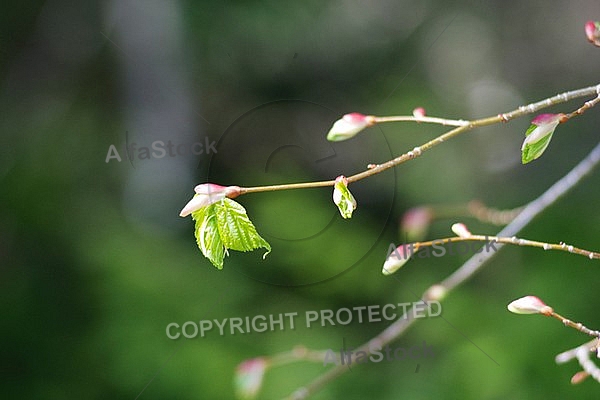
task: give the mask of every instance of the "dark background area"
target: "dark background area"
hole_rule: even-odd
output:
[[[329,179],[362,171],[368,164],[386,161],[445,132],[445,127],[422,124],[388,124],[370,128],[352,140],[333,144],[324,139],[332,123],[348,111],[379,115],[409,115],[416,106],[426,107],[428,115],[470,119],[499,114],[564,91],[597,84],[600,50],[586,42],[583,27],[588,19],[600,19],[598,1],[380,1],[376,2],[178,1],[121,1],[72,3],[53,0],[42,2],[5,2],[0,16],[0,102],[2,111],[0,145],[0,273],[2,352],[0,363],[2,398],[123,398],[232,399],[235,366],[245,359],[287,351],[300,344],[316,350],[360,345],[389,324],[369,323],[233,335],[213,331],[204,338],[169,340],[164,330],[169,323],[261,315],[416,301],[418,294],[462,265],[464,256],[412,260],[391,278],[380,274],[390,241],[399,244],[398,220],[407,209],[424,204],[462,204],[476,198],[495,208],[514,208],[532,200],[575,165],[597,143],[599,118],[597,108],[559,127],[544,157],[523,167],[519,151],[530,117],[469,132],[398,168],[350,186],[359,204],[352,220],[342,220],[331,200],[330,188],[254,194],[238,198],[259,231],[274,249],[264,262],[260,252],[230,254],[222,271],[215,269],[196,247],[191,219],[177,216],[200,182],[247,186]],[[425,341],[437,351],[434,359],[406,361],[358,366],[328,386],[314,399],[501,399],[594,398],[600,387],[592,379],[574,387],[568,381],[578,369],[577,364],[555,365],[554,355],[583,343],[588,338],[549,319],[511,315],[505,305],[519,297],[533,293],[573,320],[600,327],[596,303],[599,264],[584,257],[517,246],[503,249],[483,271],[443,301],[443,318],[423,319],[396,343],[406,347]],[[555,243],[562,241],[591,250],[600,250],[598,201],[600,177],[596,172],[530,224],[520,237]],[[298,363],[268,371],[259,399],[282,398],[328,369],[319,364]],[[216,142],[217,153],[127,160],[122,148],[127,143],[141,147],[168,141],[179,144]],[[447,237],[454,218],[435,222],[427,238]],[[463,218],[475,233],[494,234],[499,228]],[[547,112],[570,112],[583,104],[584,99],[551,108]],[[122,161],[106,160],[111,144],[119,150]]]

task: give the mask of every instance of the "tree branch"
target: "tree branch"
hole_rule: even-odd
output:
[[[577,185],[600,161],[600,143],[568,173],[537,198],[526,205],[516,218],[496,235],[506,237],[514,236],[526,226],[537,216],[562,196]],[[450,291],[454,289],[476,274],[491,259],[499,252],[489,252],[475,255],[468,260],[457,270],[440,283],[432,286],[422,294],[422,301],[428,305],[429,301],[440,300]],[[410,308],[404,315],[374,338],[355,350],[370,353],[369,348],[381,348],[397,339],[416,321],[414,317],[415,313]],[[307,398],[338,377],[348,370],[345,365],[338,365],[315,379],[307,385],[296,390],[285,399],[289,400],[298,400]],[[566,101],[564,94],[524,107],[528,111],[535,112],[541,104],[547,106],[553,104],[554,99]],[[513,118],[515,114],[505,117],[508,119]],[[580,96],[592,94],[590,92],[586,92]],[[498,251],[505,245],[499,244]],[[599,87],[592,87],[594,92]]]
[[[600,95],[600,84],[576,90],[568,91],[528,105],[522,106],[515,110],[489,117],[468,121],[447,120],[442,118],[422,117],[372,117],[374,122],[395,122],[399,121],[428,122],[434,122],[444,125],[458,125],[457,127],[420,146],[416,147],[412,150],[384,163],[373,166],[362,172],[347,177],[349,184],[377,174],[420,156],[424,152],[450,139],[475,128],[506,122],[525,115],[534,113],[542,109],[578,98],[594,95]],[[335,185],[335,180],[289,184],[249,187],[241,187],[239,194],[284,190],[324,187]],[[576,111],[567,115],[568,118],[578,115],[600,102],[600,97],[587,102]]]

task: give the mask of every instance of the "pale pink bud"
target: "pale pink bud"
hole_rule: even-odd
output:
[[[390,275],[395,272],[403,266],[412,256],[418,249],[419,246],[418,243],[401,244],[389,254],[384,264],[382,271],[383,275]]]
[[[553,312],[552,308],[548,306],[536,296],[526,296],[512,302],[507,306],[508,310],[514,313],[519,314],[543,314],[547,315]]]
[[[353,137],[365,128],[374,124],[374,119],[372,116],[368,116],[358,113],[351,113],[345,115],[334,123],[327,136],[327,140],[332,141],[341,141],[349,139]]]
[[[240,399],[252,399],[256,397],[262,385],[264,374],[268,366],[268,362],[263,358],[254,358],[243,362],[236,367],[235,382],[236,391]]]
[[[420,118],[425,117],[426,113],[425,109],[422,107],[418,107],[413,110],[413,116],[416,118]]]
[[[571,380],[571,384],[578,384],[582,382],[591,375],[585,371],[580,371],[578,372],[572,376]]]
[[[458,236],[462,238],[467,238],[471,236],[472,235],[470,231],[468,229],[465,224],[461,223],[454,223],[451,228],[454,233]]]
[[[194,212],[204,207],[208,206],[226,198],[234,198],[238,196],[240,192],[240,188],[237,186],[233,186],[225,187],[220,185],[208,183],[198,185],[193,190],[197,193],[183,208],[180,213],[180,217],[185,217]]]
[[[408,210],[404,213],[401,219],[400,226],[402,237],[409,241],[421,241],[426,235],[433,218],[432,210],[428,207],[416,207]]]
[[[585,33],[588,40],[590,42],[595,45],[595,46],[600,47],[600,22],[596,21],[588,21],[585,25]]]

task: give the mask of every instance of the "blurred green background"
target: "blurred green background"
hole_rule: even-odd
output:
[[[557,93],[598,83],[600,51],[585,41],[583,26],[588,19],[600,19],[598,1],[329,1],[122,1],[78,2],[3,2],[0,44],[2,131],[0,138],[0,254],[2,322],[1,398],[233,399],[235,367],[245,359],[287,351],[299,344],[316,349],[358,346],[385,328],[388,323],[354,324],[246,334],[220,335],[214,330],[204,338],[170,340],[164,331],[169,323],[274,314],[415,301],[418,294],[456,269],[467,258],[458,256],[413,260],[392,278],[379,273],[390,242],[399,243],[398,220],[407,209],[423,204],[462,204],[476,198],[496,208],[513,208],[533,199],[576,164],[596,144],[599,117],[596,108],[560,127],[543,158],[525,166],[520,165],[520,148],[529,118],[470,132],[424,154],[419,160],[351,186],[359,205],[352,220],[342,221],[331,201],[330,188],[249,195],[238,199],[274,250],[263,262],[260,252],[231,254],[218,272],[196,248],[191,220],[177,215],[193,194],[193,186],[206,181],[247,186],[327,179],[359,172],[368,164],[386,161],[444,132],[444,127],[394,123],[370,129],[349,142],[330,144],[323,139],[332,123],[348,111],[379,115],[409,114],[422,105],[429,115],[472,119],[497,114]],[[484,270],[445,300],[442,318],[421,319],[396,345],[411,346],[425,341],[436,350],[436,358],[357,366],[316,395],[314,399],[502,399],[595,398],[600,388],[593,379],[572,387],[568,380],[579,369],[575,363],[557,366],[553,356],[586,341],[587,337],[546,318],[513,316],[505,308],[512,299],[533,293],[573,319],[600,328],[596,303],[599,266],[584,257],[517,247],[505,248]],[[598,201],[600,174],[596,172],[527,227],[520,236],[548,242],[564,241],[583,248],[600,250]],[[260,399],[279,399],[328,369],[319,364],[299,363],[267,371]],[[126,142],[140,147],[167,140],[177,144],[216,141],[216,154],[127,160],[122,149]],[[428,238],[446,237],[454,220],[440,220],[431,227]],[[464,219],[474,232],[494,234],[499,228]],[[570,112],[584,100],[552,108],[548,112]],[[110,145],[118,147],[122,161],[106,160]]]

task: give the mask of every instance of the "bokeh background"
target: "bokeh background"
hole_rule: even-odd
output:
[[[530,118],[470,132],[426,153],[419,159],[351,187],[359,203],[354,219],[342,221],[332,203],[330,188],[256,194],[238,199],[274,250],[263,262],[260,252],[230,254],[220,272],[196,248],[191,219],[177,216],[199,182],[249,186],[326,179],[357,173],[368,164],[388,160],[444,132],[443,126],[395,124],[372,128],[349,142],[330,144],[323,138],[333,122],[348,111],[379,115],[409,114],[418,105],[432,115],[458,119],[491,116],[566,90],[598,84],[600,50],[586,43],[582,27],[588,19],[600,19],[598,1],[328,1],[72,1],[3,2],[0,27],[1,179],[0,244],[2,358],[0,362],[2,398],[234,399],[234,368],[245,359],[285,352],[300,344],[316,350],[360,345],[386,327],[387,323],[368,323],[246,334],[220,335],[214,330],[204,338],[169,340],[164,330],[169,323],[297,312],[415,301],[418,294],[459,267],[466,256],[411,260],[394,278],[379,273],[390,242],[399,243],[398,220],[407,209],[424,204],[463,204],[476,198],[496,208],[515,208],[536,197],[578,162],[597,143],[599,118],[596,108],[560,127],[544,157],[526,166],[520,164],[520,146]],[[596,328],[600,326],[596,303],[599,265],[583,257],[514,247],[506,248],[480,273],[443,302],[443,318],[422,319],[396,345],[411,346],[425,341],[436,350],[436,358],[359,366],[327,386],[315,399],[499,399],[596,398],[600,386],[591,379],[576,387],[568,382],[579,366],[554,364],[555,355],[588,339],[550,319],[510,315],[505,306],[515,298],[534,293],[571,318]],[[520,236],[550,242],[565,241],[583,248],[600,250],[598,201],[600,174],[596,172],[527,227]],[[322,365],[303,362],[267,371],[259,398],[279,399],[328,369]],[[127,160],[122,148],[128,142],[140,147],[167,140],[177,144],[217,142],[215,154]],[[427,237],[446,237],[455,218],[434,222]],[[473,231],[494,234],[499,228],[465,219]],[[569,112],[584,100],[548,109],[552,112]],[[122,161],[106,158],[111,144],[119,150]]]

